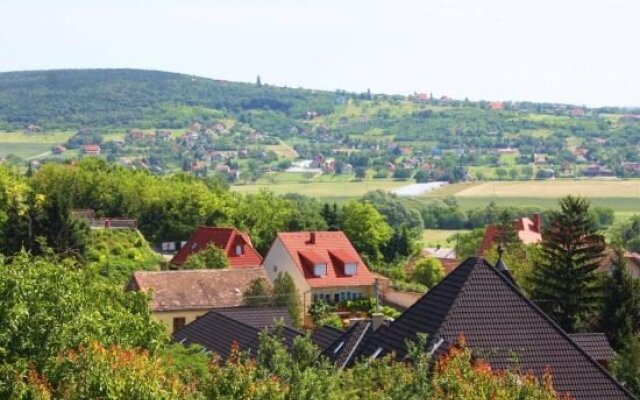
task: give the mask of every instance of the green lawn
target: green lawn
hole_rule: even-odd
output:
[[[75,131],[56,131],[41,133],[36,133],[28,134],[21,132],[14,132],[0,131],[0,146],[3,147],[7,144],[47,144],[52,145],[65,143],[68,139],[74,135]]]
[[[51,150],[52,144],[23,143],[4,143],[0,142],[0,156],[6,156],[10,154],[23,158],[28,158],[36,156],[47,152]]]
[[[455,247],[455,240],[454,235],[457,233],[465,233],[469,230],[450,230],[430,229],[426,229],[423,231],[422,242],[424,247]]]

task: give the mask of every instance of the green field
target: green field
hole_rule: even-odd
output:
[[[277,194],[296,193],[313,197],[326,201],[343,201],[361,196],[368,192],[379,189],[388,190],[407,185],[413,183],[408,181],[380,180],[347,181],[343,180],[337,180],[331,181],[320,179],[304,182],[292,182],[282,181],[271,184],[263,183],[255,184],[237,185],[231,186],[231,190],[242,193],[256,193],[262,189],[267,189]]]
[[[22,158],[31,158],[46,153],[51,150],[52,146],[65,143],[75,133],[72,131],[57,131],[41,133],[29,133],[0,131],[0,157],[12,154]]]
[[[12,154],[19,157],[24,158],[29,158],[37,156],[46,153],[50,151],[52,146],[51,144],[20,143],[4,143],[0,141],[0,157],[5,156]]]
[[[455,238],[452,236],[458,233],[465,233],[469,230],[450,230],[428,229],[423,230],[422,242],[424,247],[455,247]]]

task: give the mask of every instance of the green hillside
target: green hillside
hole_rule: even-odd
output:
[[[207,121],[226,112],[235,114],[252,110],[267,110],[286,117],[301,116],[310,109],[325,113],[333,111],[333,93],[222,81],[166,72],[124,69],[97,69],[93,70],[56,70],[0,73],[0,129],[21,129],[28,124],[36,124],[46,129],[71,129],[85,126],[98,127],[175,128],[183,128],[195,120]]]

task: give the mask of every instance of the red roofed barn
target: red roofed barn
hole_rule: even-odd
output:
[[[375,280],[368,268],[343,232],[293,232],[279,233],[264,260],[263,265],[270,279],[274,280],[280,272],[286,272],[291,276],[299,292],[304,309],[308,310],[313,301],[323,300],[331,302],[336,302],[364,297],[370,297],[374,295]]]
[[[171,264],[180,265],[184,264],[191,255],[205,249],[208,245],[212,244],[225,251],[228,259],[230,268],[235,269],[256,268],[260,266],[262,262],[262,258],[259,253],[255,250],[248,234],[241,232],[234,228],[223,228],[202,226],[196,231],[172,259]]]
[[[540,243],[542,239],[541,215],[538,212],[529,218],[525,217],[517,219],[513,221],[513,226],[516,231],[517,235],[521,242],[527,245]],[[494,225],[490,225],[486,227],[485,235],[478,251],[478,255],[482,256],[485,252],[489,250],[495,242],[500,232],[498,227]]]

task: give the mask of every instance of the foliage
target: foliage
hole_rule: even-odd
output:
[[[568,333],[581,329],[588,328],[598,307],[600,292],[600,281],[596,272],[603,255],[605,246],[604,239],[595,228],[593,220],[589,212],[589,202],[581,198],[569,196],[560,200],[560,211],[553,211],[550,217],[551,223],[543,230],[543,240],[541,244],[540,257],[531,277],[531,298]]]
[[[601,330],[606,333],[608,339],[614,349],[621,350],[625,340],[630,339],[640,326],[640,283],[632,277],[627,269],[623,250],[617,250],[614,256],[611,275],[606,278],[603,289],[604,293],[602,308]]]
[[[423,293],[427,291],[427,287],[419,282],[410,282],[403,280],[394,280],[392,286],[395,290],[403,292],[410,292]]]
[[[456,234],[456,244],[455,248],[457,257],[462,260],[472,256],[475,256],[477,253],[485,233],[485,229],[481,228],[477,228],[469,232]]]
[[[192,398],[192,387],[182,384],[177,374],[168,372],[161,359],[143,350],[127,349],[116,346],[105,347],[96,342],[91,342],[86,345],[82,345],[76,350],[68,350],[51,362],[44,375],[31,371],[28,376],[27,391],[22,396],[43,399],[93,399],[108,398],[145,399],[154,400],[182,398]]]
[[[274,307],[285,307],[287,308],[295,326],[299,326],[302,321],[302,307],[300,301],[300,296],[294,282],[290,275],[284,272],[280,272],[274,280],[272,292],[273,301],[272,303]]]
[[[391,228],[377,210],[369,203],[360,202],[353,200],[344,205],[341,214],[340,226],[358,252],[369,260],[374,262],[382,258],[381,247],[391,238],[392,232]]]
[[[640,396],[640,339],[635,336],[630,336],[623,339],[621,346],[621,350],[617,352],[611,363],[611,371],[616,378],[629,390],[636,396]]]
[[[613,244],[635,252],[640,252],[640,215],[633,215],[632,217],[625,221],[618,223],[611,227],[609,234],[611,241]]]
[[[189,125],[195,120],[208,121],[221,115],[218,110],[227,109],[237,115],[254,110],[272,110],[277,115],[302,115],[306,110],[314,109],[320,112],[327,112],[333,110],[333,97],[331,93],[315,91],[219,81],[179,74],[153,71],[113,69],[109,70],[65,70],[9,73],[0,75],[0,121],[6,121],[12,126],[20,128],[25,124],[36,122],[49,128],[62,127],[105,126],[140,128],[181,128]],[[262,118],[262,114],[253,114],[254,124],[265,130],[270,120]],[[29,110],[26,114],[20,110]],[[24,96],[25,91],[31,95]]]
[[[122,287],[128,280],[133,272],[139,270],[157,270],[162,261],[161,257],[151,249],[147,241],[137,231],[128,229],[97,229],[91,231],[88,239],[86,260],[89,267],[94,268],[109,281]]]
[[[252,281],[249,288],[243,294],[243,305],[250,307],[282,307],[287,308],[295,327],[302,323],[302,307],[300,303],[300,296],[290,275],[285,272],[280,272],[273,282],[273,287],[262,278],[258,278]]]
[[[537,245],[525,245],[519,241],[518,242],[510,243],[504,246],[503,261],[508,268],[517,285],[526,292],[529,292],[529,285],[531,277],[538,260],[540,250]],[[498,258],[497,246],[495,244],[484,254],[484,258],[493,263],[497,262]]]
[[[269,283],[263,278],[257,278],[251,282],[250,286],[243,294],[243,305],[249,307],[269,307],[273,300],[272,298],[271,287]]]
[[[86,250],[86,244],[89,228],[84,222],[77,219],[71,214],[71,202],[68,194],[54,193],[47,196],[32,189],[15,190],[7,204],[7,218],[2,227],[2,232],[5,239],[1,250],[6,254],[14,254],[24,249],[35,254],[42,254],[46,248],[50,248],[57,254],[67,257],[83,258]]]
[[[147,295],[136,292],[123,292],[121,287],[105,284],[93,269],[80,269],[76,263],[70,259],[61,260],[52,255],[35,257],[20,253],[8,261],[4,261],[0,266],[0,320],[12,322],[0,325],[0,364],[11,364],[25,368],[27,364],[40,368],[47,364],[51,359],[65,350],[96,341],[106,346],[117,344],[128,348],[137,347],[156,350],[164,339],[164,330],[160,324],[151,321],[149,312]],[[1,387],[7,384],[0,382]]]
[[[219,248],[214,243],[210,243],[206,248],[196,252],[189,256],[184,264],[184,269],[224,269],[229,267],[229,261],[224,250]]]
[[[313,320],[316,326],[327,326],[332,327],[338,329],[343,329],[344,325],[342,320],[337,313],[328,313],[323,317],[317,320]]]
[[[436,257],[425,257],[418,261],[414,267],[412,274],[413,279],[429,288],[431,288],[444,278],[445,272],[441,262]]]

